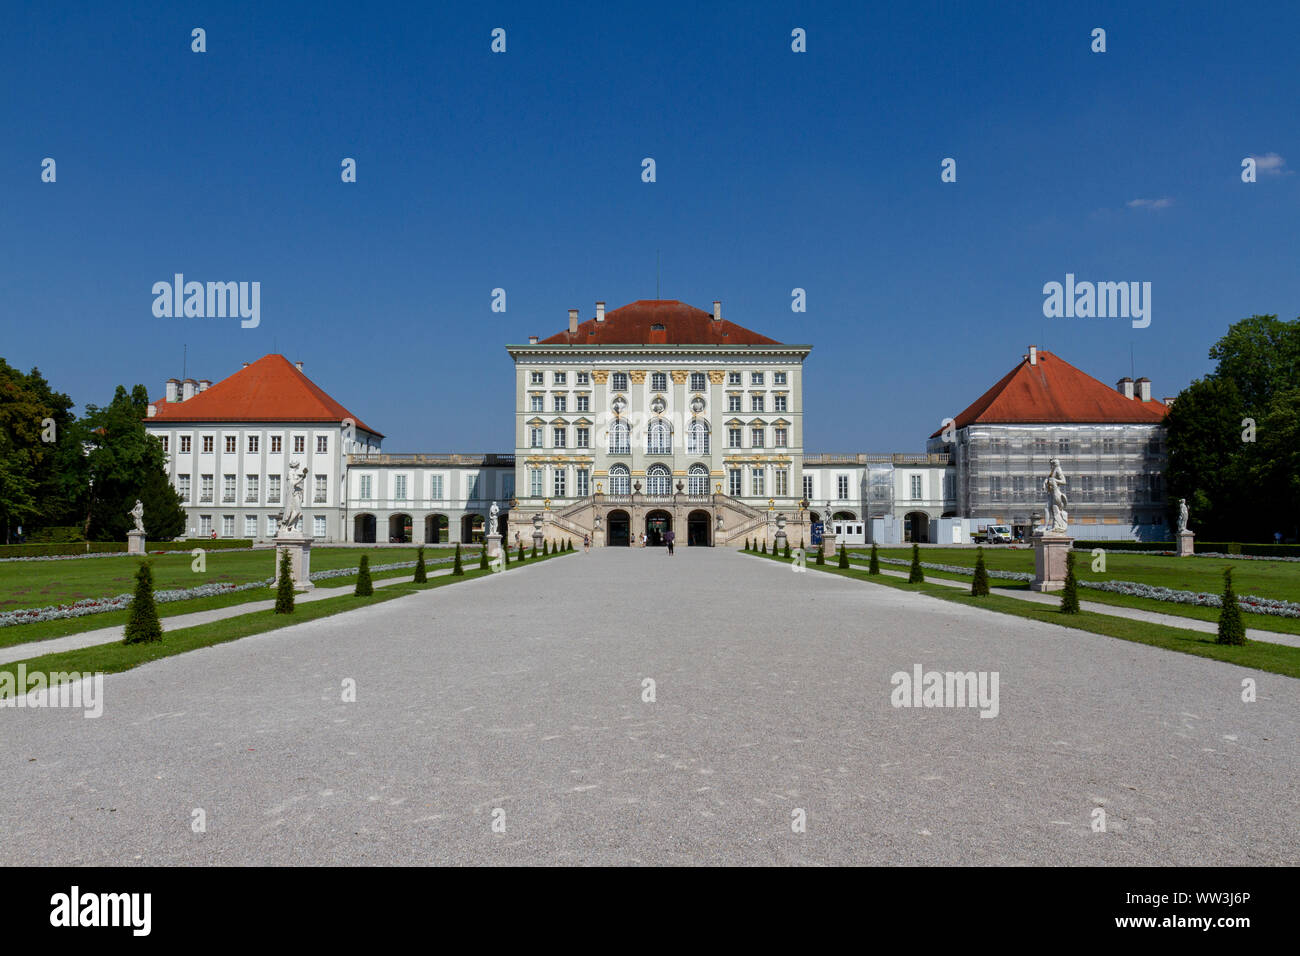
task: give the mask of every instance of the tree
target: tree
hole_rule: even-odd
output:
[[[1166,418],[1168,461],[1165,474],[1171,505],[1176,505],[1178,497],[1186,497],[1199,534],[1211,540],[1241,540],[1245,533],[1238,506],[1243,495],[1253,497],[1253,490],[1245,487],[1242,422],[1246,415],[1240,394],[1233,380],[1210,377],[1195,381],[1179,395]]]
[[[1231,567],[1224,570],[1224,587],[1218,624],[1217,643],[1228,645],[1243,645],[1247,642],[1246,631],[1241,610],[1231,582]]]
[[[354,592],[355,596],[365,597],[373,595],[373,585],[370,573],[368,555],[362,554]]]
[[[869,562],[868,573],[872,575],[880,575],[880,569],[877,544],[873,542]]]
[[[524,545],[521,540],[518,546],[518,559],[520,563],[524,562],[526,558]]]
[[[818,566],[824,566],[825,562],[824,543],[819,543],[818,549],[816,554],[815,563]]]
[[[503,569],[508,567],[510,563],[508,544],[503,543],[501,550],[502,564]]]
[[[486,546],[485,546],[480,549],[480,555],[479,570],[488,570],[489,568]]]
[[[841,546],[838,551],[839,558],[838,561],[838,567],[841,569],[849,569],[850,566],[846,547]]]
[[[970,594],[974,596],[989,596],[989,581],[984,559],[983,548],[979,547],[977,551],[977,559]]]
[[[535,539],[530,554],[530,559],[536,559],[538,556],[538,551]]]
[[[791,549],[787,538],[783,553],[783,557],[786,559],[791,559]]]
[[[66,465],[80,465],[80,446],[75,442],[73,404],[68,395],[54,392],[36,367],[26,375],[0,359],[0,541],[9,542],[21,524],[26,535],[42,527],[77,523],[77,498],[84,486]]]
[[[914,543],[912,551],[912,560],[909,572],[908,583],[920,583],[924,581],[924,574],[921,565],[918,544]]]
[[[1066,578],[1061,600],[1060,611],[1066,614],[1080,614],[1080,608],[1078,596],[1078,586],[1074,568],[1075,554],[1073,550],[1068,550],[1066,558]]]
[[[288,549],[283,549],[280,555],[277,591],[274,613],[279,614],[293,613],[295,605],[295,594],[292,578],[291,561]]]
[[[136,574],[136,582],[132,601],[129,608],[129,616],[124,632],[123,644],[130,644],[161,641],[163,633],[154,598],[151,565],[149,561],[141,561]]]
[[[761,544],[760,549],[760,553],[766,555],[767,553],[766,544],[766,540],[764,539]]]
[[[460,543],[456,543],[453,568],[451,574],[454,576],[464,576],[464,570],[462,565],[461,548]]]
[[[413,583],[427,583],[427,570],[424,555],[424,549],[422,546],[417,549],[417,560],[413,578]]]

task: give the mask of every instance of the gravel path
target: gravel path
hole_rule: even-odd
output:
[[[105,711],[98,720],[67,710],[0,710],[0,864],[857,863],[922,864],[1295,864],[1300,861],[1300,681],[810,571],[800,574],[724,550],[682,548],[671,558],[660,550],[601,549],[197,651],[105,678]],[[891,674],[923,669],[999,672],[999,714],[984,720],[975,709],[893,708]],[[1258,681],[1258,701],[1241,702],[1242,678]],[[1105,809],[1106,833],[1091,830],[1094,808]],[[357,702],[340,700],[346,679],[357,681]],[[795,809],[806,811],[807,832],[791,832]],[[206,833],[191,831],[196,808],[206,811]],[[645,678],[655,680],[655,703],[642,702]],[[498,807],[505,832],[491,829]]]

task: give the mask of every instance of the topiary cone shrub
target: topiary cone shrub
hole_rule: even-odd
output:
[[[538,551],[535,541],[530,552],[530,558],[534,559],[538,557]]]
[[[872,575],[880,575],[880,568],[878,556],[878,549],[876,543],[873,542],[870,555],[868,573]]]
[[[824,544],[819,544],[815,560],[815,564],[822,567],[825,563]]]
[[[508,567],[510,563],[508,544],[504,544],[501,551],[503,569]]]
[[[549,540],[544,540],[543,545],[542,552],[543,556],[549,554]]]
[[[924,575],[920,560],[919,544],[913,543],[912,560],[909,572],[908,583],[920,583],[924,582]]]
[[[464,571],[462,563],[461,544],[457,542],[454,557],[454,564],[452,572],[452,576],[464,576]]]
[[[1065,584],[1062,594],[1060,612],[1068,614],[1076,614],[1080,613],[1077,581],[1074,570],[1074,563],[1075,553],[1071,549],[1067,553],[1066,564],[1067,570]]]
[[[849,569],[850,567],[847,549],[846,547],[840,547],[838,553],[839,557],[838,566],[841,569]]]
[[[986,566],[984,561],[983,548],[979,547],[977,551],[977,558],[974,575],[970,592],[972,596],[989,596],[989,584]]]
[[[480,549],[480,555],[479,570],[489,570],[489,564],[486,549],[486,544]]]
[[[786,560],[787,559],[791,558],[791,549],[787,539],[784,549],[783,556]]]
[[[746,538],[744,547],[743,551],[751,551],[750,539]]]
[[[427,571],[424,556],[424,549],[422,546],[417,549],[417,561],[414,573],[413,581],[416,583],[427,583]]]
[[[766,543],[765,538],[761,544],[760,549],[760,553],[765,555],[767,554]]]
[[[1224,576],[1225,583],[1218,625],[1217,643],[1228,645],[1244,645],[1247,641],[1242,614],[1231,582],[1231,568],[1226,568]]]
[[[278,614],[293,613],[295,605],[295,594],[291,574],[290,556],[288,550],[281,551],[276,601],[274,612]]]
[[[354,594],[356,596],[369,596],[373,594],[373,585],[369,568],[368,555],[362,555],[360,562]]]
[[[526,560],[525,548],[521,541],[518,547],[518,559],[521,564]]]
[[[151,566],[148,561],[142,561],[137,571],[133,597],[129,610],[129,617],[125,628],[123,644],[161,641],[163,633],[154,598]]]

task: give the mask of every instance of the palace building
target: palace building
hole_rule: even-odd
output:
[[[1082,537],[1154,537],[1166,534],[1162,482],[1164,404],[1151,398],[1149,381],[1122,379],[1116,391],[1034,346],[1012,371],[929,441],[925,454],[804,453],[802,383],[811,345],[782,343],[724,318],[720,301],[708,312],[675,300],[642,300],[608,311],[602,301],[585,321],[570,309],[567,329],[506,348],[514,363],[515,441],[512,453],[383,453],[383,435],[357,418],[282,355],[266,355],[219,382],[168,379],[164,397],[152,402],[145,428],[163,443],[172,480],[190,517],[189,534],[271,541],[282,510],[290,461],[303,461],[310,474],[303,526],[320,542],[443,543],[481,541],[487,512],[497,504],[506,541],[531,543],[535,527],[552,539],[592,537],[595,545],[658,544],[669,530],[683,546],[731,545],[752,538],[772,540],[779,517],[792,543],[810,542],[813,522],[831,522],[844,542],[964,541],[975,528],[994,522],[1028,528],[1045,499],[1036,476],[1046,474],[1048,457],[1059,457],[1070,481],[1072,531]]]

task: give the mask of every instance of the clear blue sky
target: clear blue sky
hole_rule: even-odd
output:
[[[79,403],[108,401],[116,384],[144,382],[156,396],[189,345],[189,375],[217,380],[267,352],[281,351],[364,420],[386,432],[388,451],[507,450],[512,446],[512,365],[502,346],[563,329],[569,309],[654,297],[656,250],[662,255],[662,295],[706,308],[721,298],[727,318],[784,341],[813,344],[804,391],[808,451],[918,451],[940,420],[969,404],[1037,342],[1109,384],[1134,368],[1170,396],[1211,367],[1205,352],[1231,322],[1254,312],[1299,315],[1300,85],[1295,50],[1300,14],[1294,4],[790,4],[390,5],[225,3],[7,5],[0,21],[0,355],[24,369],[35,365]],[[247,331],[232,319],[154,318],[151,286],[178,271],[192,279],[261,281],[261,327]],[[1044,319],[1042,286],[1070,272],[1082,279],[1153,283],[1152,324],[1141,331],[1118,319]],[[1279,156],[1252,186],[1239,179],[1243,156]],[[343,156],[358,160],[358,183],[339,181]],[[791,288],[807,289],[808,313],[790,312]],[[208,53],[190,52],[190,30],[205,27]],[[942,158],[957,159],[958,182],[940,183]],[[492,28],[507,30],[507,53],[489,52]],[[507,313],[489,311],[492,288],[507,289]],[[1107,29],[1107,53],[1090,52],[1092,28]],[[792,28],[807,30],[808,53],[790,51]],[[40,182],[42,158],[57,160],[57,183]],[[641,159],[656,158],[658,182],[641,182]]]

